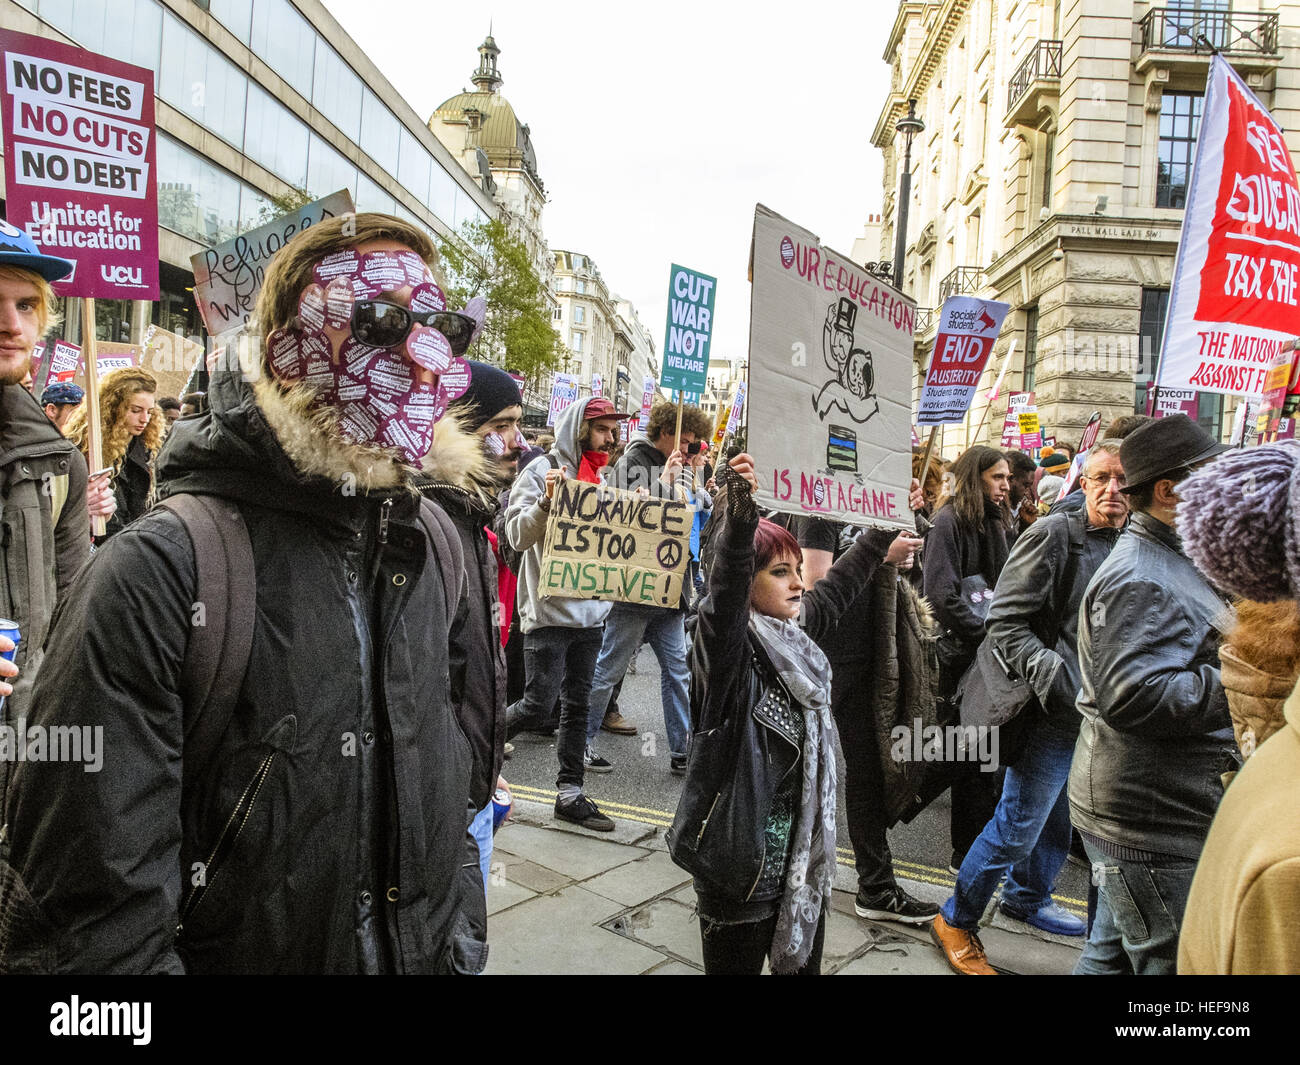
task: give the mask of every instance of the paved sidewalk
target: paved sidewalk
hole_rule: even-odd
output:
[[[516,797],[512,817],[496,836],[488,894],[490,959],[487,974],[702,974],[699,928],[694,915],[695,897],[689,874],[670,862],[661,825],[617,819],[615,833],[594,833],[554,820],[551,805]],[[950,970],[928,938],[928,929],[863,920],[852,912],[856,879],[850,865],[838,865],[824,952],[824,974],[950,974]],[[1082,940],[1049,935],[999,916],[980,933],[993,965],[1007,972],[1029,974],[1069,974],[1080,952]],[[946,885],[902,880],[903,885],[917,897],[940,903],[948,893]]]

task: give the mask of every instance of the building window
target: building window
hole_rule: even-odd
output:
[[[1203,104],[1203,93],[1167,92],[1162,95],[1159,128],[1158,170],[1156,189],[1156,207],[1184,208]]]
[[[561,308],[558,307],[553,310],[553,320],[558,321],[562,320],[563,312]]]
[[[1038,356],[1037,349],[1039,309],[1036,304],[1027,308],[1025,312],[1025,346],[1022,391],[1027,392],[1033,392],[1035,387]]]
[[[585,307],[580,305],[573,308],[573,322],[576,324],[585,324]]]
[[[586,294],[586,281],[579,279],[575,281],[575,292],[579,294]]]
[[[583,347],[584,333],[573,331],[571,336],[570,349],[579,354],[583,351]]]
[[[1142,295],[1138,360],[1135,381],[1135,413],[1145,413],[1148,385],[1156,378],[1170,293],[1168,289],[1144,289]],[[1218,440],[1222,432],[1223,408],[1223,395],[1201,392],[1198,396],[1198,424]]]

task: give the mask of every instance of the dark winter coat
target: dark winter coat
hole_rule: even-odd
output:
[[[434,449],[417,484],[422,494],[436,502],[450,518],[460,538],[464,554],[467,584],[464,606],[453,627],[450,672],[452,703],[470,746],[472,761],[469,801],[474,810],[481,810],[491,799],[503,763],[505,742],[506,664],[501,638],[497,559],[485,531],[499,515],[490,473],[477,437],[461,433],[450,413],[436,426]],[[457,433],[466,444],[456,442]]]
[[[252,389],[233,374],[213,377],[210,414],[177,423],[162,452],[158,468],[163,492],[209,493],[235,502],[248,528],[256,571],[256,621],[248,668],[231,720],[205,772],[182,792],[185,728],[192,723],[180,686],[189,628],[199,616],[193,547],[181,522],[168,511],[154,511],[109,540],[78,579],[61,610],[34,697],[33,724],[101,726],[105,756],[98,774],[69,763],[21,764],[11,803],[12,862],[32,897],[27,905],[10,894],[9,955],[0,965],[70,972],[320,973],[422,973],[478,970],[485,955],[483,897],[476,850],[467,834],[470,750],[449,702],[447,607],[438,559],[416,516],[419,499],[390,453],[353,448],[309,414],[309,389],[282,395],[264,380]]]
[[[1121,533],[1118,529],[1088,526],[1086,510],[1067,510],[1040,518],[1020,535],[999,578],[987,621],[989,636],[1016,673],[1030,681],[1048,724],[1060,731],[1077,734],[1079,718],[1075,703],[1081,685],[1077,649],[1079,605],[1091,578],[1112,551]]]
[[[941,624],[967,643],[977,645],[985,633],[984,622],[960,594],[963,579],[979,574],[991,589],[995,586],[1009,552],[1007,531],[1000,508],[986,499],[984,520],[981,526],[972,526],[959,519],[952,503],[940,508],[933,519],[933,527],[926,538],[924,561],[924,592]]]
[[[112,485],[117,505],[115,513],[108,520],[104,536],[98,538],[98,542],[102,543],[148,511],[153,490],[153,475],[151,469],[152,457],[139,436],[132,438],[120,467],[113,477]]]
[[[1078,646],[1082,682],[1077,705],[1082,718],[1068,786],[1072,822],[1079,830],[1121,847],[1196,860],[1199,856],[1222,793],[1221,773],[1236,766],[1236,751],[1219,666],[1218,645],[1232,623],[1232,610],[1187,558],[1175,530],[1140,512],[1090,583],[1080,608]]]
[[[26,712],[55,608],[90,555],[90,538],[86,499],[87,471],[83,456],[55,428],[31,394],[18,384],[0,386],[0,502],[3,514],[0,530],[0,616],[18,623],[21,637],[15,661],[20,671],[3,711],[3,724],[11,725]],[[0,797],[11,766],[0,763]],[[0,826],[5,821],[0,801]]]
[[[750,499],[742,501],[740,514],[717,515],[708,593],[701,602],[691,652],[691,721],[693,733],[687,776],[668,840],[673,860],[696,876],[697,890],[739,907],[748,900],[763,868],[765,827],[780,781],[798,769],[801,753],[769,709],[769,691],[788,704],[789,699],[761,645],[749,632],[750,593],[755,571],[753,539],[759,516]],[[857,544],[804,596],[801,624],[812,640],[822,639],[858,596],[882,562],[894,532],[871,532],[860,537]]]

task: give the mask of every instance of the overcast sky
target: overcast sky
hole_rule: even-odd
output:
[[[763,202],[847,255],[868,214],[882,209],[881,154],[869,141],[888,88],[889,67],[881,58],[895,6],[884,2],[789,4],[716,2],[662,5],[612,2],[574,7],[496,0],[487,5],[414,5],[408,0],[324,0],[327,7],[420,116],[426,117],[445,99],[467,88],[491,17],[505,95],[530,130],[549,201],[542,220],[548,245],[591,255],[611,289],[633,301],[662,358],[669,267],[674,262],[719,277],[712,359],[746,356],[750,297],[746,269],[755,203]]]

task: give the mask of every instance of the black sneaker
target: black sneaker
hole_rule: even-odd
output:
[[[598,773],[610,773],[614,767],[612,763],[599,755],[588,744],[584,751],[584,766],[587,771]]]
[[[575,799],[563,804],[557,797],[554,812],[556,817],[595,831],[610,832],[615,828],[614,822],[600,812],[596,804],[582,794]]]
[[[930,922],[939,912],[939,906],[916,899],[900,887],[896,887],[892,894],[883,897],[869,898],[860,890],[855,899],[855,912],[860,916],[871,920],[888,921],[918,926]]]
[[[687,755],[670,755],[670,769],[673,775],[683,776],[686,774],[687,764]]]
[[[948,869],[951,874],[957,875],[964,860],[965,852],[961,852],[954,850],[952,853]]]

